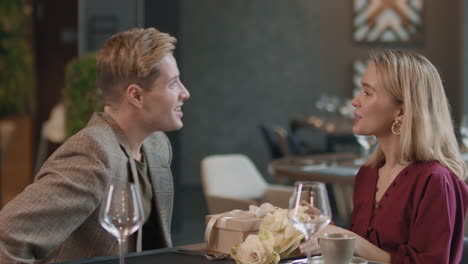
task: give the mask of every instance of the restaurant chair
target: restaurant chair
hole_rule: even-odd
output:
[[[279,148],[282,154],[282,156],[286,156],[297,155],[297,153],[293,153],[292,149],[289,142],[288,136],[288,132],[283,128],[278,126],[274,126],[272,129],[276,139],[278,143]]]
[[[261,123],[260,128],[263,138],[264,138],[270,153],[270,159],[275,159],[283,157],[284,155],[280,147],[276,136],[271,127]]]
[[[311,150],[305,151],[312,154],[317,153],[331,153],[348,152],[352,152],[358,154],[360,153],[360,148],[358,143],[351,130],[350,131],[332,132],[326,130],[322,128],[318,128],[312,125],[311,124],[306,117],[299,117],[295,118],[292,118],[289,122],[290,133],[294,135],[304,131],[314,132],[323,135],[325,139],[324,143],[324,147],[320,149]]]
[[[280,148],[284,156],[300,156],[304,155],[320,153],[321,151],[311,148],[308,144],[303,141],[295,134],[290,131],[288,131],[282,127],[278,126],[274,126],[273,131],[277,139]]]
[[[357,141],[354,135],[352,134],[327,134],[326,137],[326,152],[331,153],[349,152],[353,153],[360,154],[360,146]]]
[[[48,120],[43,123],[40,134],[39,140],[39,144],[35,161],[34,170],[33,172],[35,176],[44,163],[51,154],[66,140],[65,131],[65,127],[66,111],[65,107],[63,103],[59,103],[52,109]]]
[[[348,184],[340,184],[337,183],[333,184],[327,184],[327,191],[329,192],[331,207],[332,205],[332,210],[334,215],[334,219],[337,225],[342,227],[346,227],[350,226],[353,207],[353,199],[354,185]]]
[[[463,249],[462,258],[460,264],[468,264],[468,237],[465,236],[464,239]]]
[[[270,158],[273,159],[281,158],[287,156],[299,156],[303,155],[320,153],[321,151],[317,149],[312,148],[293,132],[289,131],[282,127],[276,125],[271,127],[264,124],[260,124],[260,129],[270,151]]]
[[[268,184],[258,170],[252,161],[246,155],[240,154],[223,154],[219,155],[211,155],[204,158],[201,162],[201,175],[204,194],[208,205],[209,214],[217,214],[237,209],[244,210],[248,210],[249,205],[258,205],[267,202],[282,208],[288,208],[289,199],[293,191],[293,187],[280,185]]]

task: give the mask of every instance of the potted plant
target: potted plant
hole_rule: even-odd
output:
[[[23,0],[2,0],[0,3],[0,117],[24,115],[31,113],[33,106],[35,79],[33,63],[33,57],[29,40],[31,7]]]
[[[31,115],[34,105],[35,75],[30,37],[31,29],[31,17],[32,9],[27,0],[0,0],[0,131],[2,140],[1,155],[2,164],[0,168],[0,206],[11,199],[32,181],[32,120]],[[5,130],[10,132],[10,138],[6,134]],[[10,127],[14,128],[15,132],[11,133]]]
[[[102,111],[102,101],[100,89],[98,87],[96,81],[96,53],[91,53],[75,59],[69,62],[67,66],[65,79],[66,83],[64,91],[64,101],[67,113],[65,125],[66,133],[66,138],[74,134],[84,127],[85,127],[93,112]]]

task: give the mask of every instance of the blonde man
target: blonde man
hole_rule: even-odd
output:
[[[98,216],[105,191],[110,183],[137,182],[141,195],[146,223],[143,229],[143,236],[134,234],[128,241],[129,251],[172,246],[170,231],[173,201],[173,187],[170,166],[172,155],[170,143],[162,131],[170,131],[182,128],[182,105],[189,97],[189,93],[179,79],[179,70],[172,54],[176,39],[153,28],[145,29],[133,29],[114,35],[104,43],[97,57],[98,83],[103,92],[104,112],[94,114],[86,127],[65,142],[46,162],[36,177],[35,182],[29,186],[0,212],[0,263],[50,263],[92,257],[118,254],[118,246],[115,238],[100,226]]]
[[[379,143],[374,153],[359,171],[356,177],[354,195],[354,206],[350,231],[333,226],[327,226],[323,232],[346,232],[356,234],[356,254],[370,260],[386,263],[435,263],[440,264],[459,263],[463,249],[463,228],[468,205],[468,189],[464,182],[465,176],[465,165],[461,159],[453,128],[448,104],[441,79],[436,69],[425,57],[412,52],[388,50],[375,54],[372,58],[372,63],[362,77],[362,90],[353,100],[353,104],[356,108],[353,132],[362,135],[375,135]]]

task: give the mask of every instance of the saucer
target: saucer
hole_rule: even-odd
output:
[[[353,257],[349,264],[365,264],[369,263],[364,259],[359,257]],[[323,260],[322,256],[314,256],[316,257],[312,257],[311,264],[325,264],[324,260]]]

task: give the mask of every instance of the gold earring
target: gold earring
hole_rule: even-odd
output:
[[[392,133],[395,135],[400,135],[401,133],[401,128],[402,124],[401,121],[397,120],[395,120],[392,125],[391,128]]]

